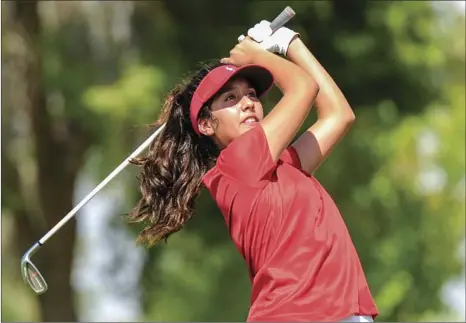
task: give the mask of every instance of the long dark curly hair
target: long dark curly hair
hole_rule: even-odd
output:
[[[195,208],[195,200],[201,191],[201,178],[215,162],[220,151],[218,147],[210,137],[197,135],[194,131],[190,119],[190,103],[194,92],[201,81],[211,70],[223,64],[220,63],[210,63],[202,64],[202,68],[193,75],[170,91],[163,106],[162,113],[159,119],[153,126],[157,126],[166,123],[165,127],[151,144],[145,157],[136,158],[131,162],[141,167],[139,178],[142,197],[127,217],[128,223],[143,223],[144,227],[137,238],[137,242],[151,247],[161,240],[166,240],[172,234],[180,230],[189,219],[193,216]],[[200,111],[199,118],[213,120],[209,101]]]

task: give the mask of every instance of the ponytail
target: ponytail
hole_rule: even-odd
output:
[[[141,167],[141,171],[138,177],[142,196],[127,218],[129,223],[143,223],[144,227],[138,237],[137,241],[148,246],[152,246],[161,240],[180,230],[193,215],[195,210],[195,200],[201,191],[201,179],[215,161],[219,153],[219,149],[210,137],[197,135],[194,131],[190,119],[190,113],[189,109],[192,96],[196,88],[208,72],[220,64],[206,65],[192,77],[188,83],[179,85],[170,92],[163,106],[162,114],[157,124],[165,123],[165,127],[151,144],[145,157],[135,159],[131,162]],[[212,118],[211,112],[207,104],[202,109],[199,116],[205,119]]]

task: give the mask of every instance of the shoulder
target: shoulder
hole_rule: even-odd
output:
[[[259,125],[244,133],[230,143],[219,155],[216,165],[216,169],[209,175],[218,174],[235,182],[239,185],[244,185],[250,187],[263,187],[270,180],[277,165],[272,159],[266,138],[261,125]]]
[[[214,184],[216,182],[221,178],[221,174],[218,169],[217,165],[214,165],[201,179],[202,184],[204,184],[204,186],[210,190],[210,189]]]

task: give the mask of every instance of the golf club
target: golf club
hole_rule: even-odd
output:
[[[48,288],[46,281],[37,268],[32,262],[31,258],[45,243],[53,235],[72,218],[75,216],[78,211],[112,180],[116,176],[125,168],[130,164],[130,160],[138,156],[142,151],[146,149],[159,133],[161,132],[165,125],[163,124],[127,158],[113,171],[93,190],[62,219],[26,252],[23,256],[21,262],[21,274],[26,283],[33,289],[36,294],[43,294]]]
[[[130,160],[138,156],[142,151],[146,149],[155,138],[163,129],[165,125],[163,124],[113,171],[93,190],[83,199],[51,229],[39,240],[31,246],[23,256],[21,260],[21,272],[23,279],[33,290],[37,294],[41,294],[47,292],[48,286],[44,278],[36,266],[32,263],[31,258],[45,243],[49,239],[62,227],[71,219],[75,216],[78,211],[87,203],[100,191],[115,177],[130,164]],[[270,26],[274,32],[292,18],[296,13],[288,6],[272,21]]]

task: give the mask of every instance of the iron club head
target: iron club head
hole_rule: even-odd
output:
[[[32,262],[30,258],[31,258],[34,253],[42,246],[37,242],[23,255],[21,262],[21,271],[23,279],[33,290],[37,294],[41,294],[45,292],[48,288],[47,284],[45,280],[37,268]]]

